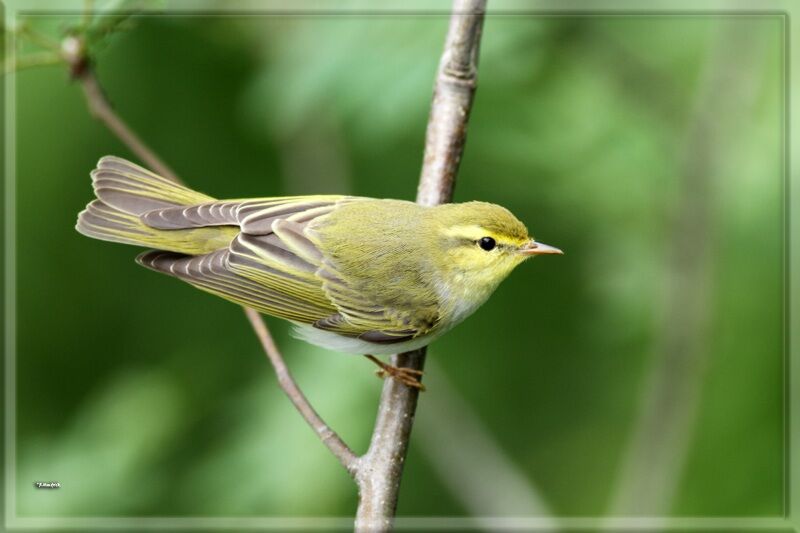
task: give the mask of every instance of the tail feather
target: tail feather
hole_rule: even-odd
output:
[[[163,230],[150,227],[142,221],[141,215],[153,210],[168,207],[186,206],[215,201],[212,197],[199,193],[123,159],[111,156],[100,158],[96,169],[91,174],[97,198],[88,204],[86,209],[79,214],[76,229],[82,234],[97,239],[149,247],[185,254],[200,254],[215,250],[227,244],[238,233],[238,228],[222,226],[181,230]]]
[[[76,228],[79,232],[87,236],[99,239],[137,245],[141,245],[141,239],[146,239],[150,233],[143,226],[136,217],[126,214],[107,205],[100,200],[92,200],[84,211],[79,214],[78,221]]]
[[[111,206],[129,214],[140,215],[148,211],[158,208],[197,204],[216,200],[213,198],[192,190],[171,180],[158,175],[128,161],[114,156],[105,156],[99,161],[96,169],[91,172],[94,189],[98,199]]]

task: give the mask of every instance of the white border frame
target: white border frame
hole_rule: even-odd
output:
[[[552,530],[555,522],[557,529],[622,531],[627,530],[719,530],[800,531],[800,523],[795,511],[800,503],[800,466],[791,460],[791,442],[800,441],[800,409],[791,409],[792,401],[797,395],[792,386],[800,379],[799,350],[791,342],[790,331],[800,331],[800,308],[791,288],[800,287],[799,248],[791,246],[791,234],[800,235],[800,221],[792,216],[790,207],[799,205],[800,197],[790,165],[792,155],[800,152],[800,145],[789,135],[798,118],[790,105],[792,89],[799,86],[792,63],[799,56],[798,39],[791,31],[790,22],[793,15],[800,13],[800,6],[781,0],[749,1],[749,5],[735,5],[719,0],[638,1],[634,0],[602,0],[598,2],[575,0],[542,0],[533,6],[524,0],[489,0],[488,15],[519,12],[547,15],[563,14],[610,15],[638,14],[647,16],[676,14],[721,15],[782,15],[784,19],[785,66],[784,117],[785,125],[784,163],[785,187],[785,323],[784,448],[784,515],[773,517],[482,517],[397,517],[396,529],[433,529],[452,530],[492,528],[498,529]],[[115,518],[69,517],[26,518],[16,516],[16,315],[16,263],[9,258],[16,258],[16,199],[15,74],[5,75],[5,150],[5,190],[4,304],[5,358],[5,485],[5,526],[7,530],[18,529],[234,529],[239,530],[348,529],[353,527],[353,517],[124,517]],[[221,14],[320,13],[336,11],[341,14],[370,12],[380,14],[417,12],[423,14],[447,14],[451,8],[448,0],[410,0],[396,2],[396,6],[376,5],[368,0],[349,1],[344,9],[337,7],[338,2],[329,0],[262,0],[257,6],[245,0],[232,0],[221,10],[168,4],[163,14]],[[25,8],[23,0],[12,0],[2,5],[6,25],[15,22],[19,13],[80,13],[83,7],[82,0],[43,0],[31,9]],[[15,48],[12,36],[7,34],[5,46],[10,55]]]

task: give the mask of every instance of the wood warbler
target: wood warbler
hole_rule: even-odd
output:
[[[558,249],[532,240],[523,224],[503,207],[479,201],[426,207],[407,201],[330,195],[218,200],[180,185],[121,158],[105,156],[91,173],[96,198],[78,215],[77,230],[88,237],[154,248],[136,257],[139,264],[180,279],[200,289],[295,324],[297,338],[336,351],[376,355],[403,352],[425,346],[474,312],[517,265],[533,255],[563,253]],[[410,374],[372,359],[387,371],[412,386],[420,385]]]

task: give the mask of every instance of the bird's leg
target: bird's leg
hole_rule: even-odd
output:
[[[393,378],[410,387],[416,388],[422,391],[426,390],[424,385],[418,379],[423,375],[423,371],[405,367],[397,367],[384,362],[372,355],[367,355],[364,356],[377,365],[380,369],[375,372],[379,377],[384,378],[388,376]]]

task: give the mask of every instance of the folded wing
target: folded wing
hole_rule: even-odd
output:
[[[386,308],[350,285],[347,279],[304,232],[308,224],[348,202],[365,201],[358,198],[339,196],[312,196],[238,201],[217,201],[191,206],[167,207],[150,211],[141,216],[141,220],[150,227],[165,230],[182,230],[215,226],[239,226],[240,231],[227,247],[205,255],[195,256],[159,251],[146,252],[136,259],[144,266],[179,278],[203,290],[270,315],[344,335],[382,344],[402,342],[426,333],[435,326],[438,319],[434,305],[415,310]]]

